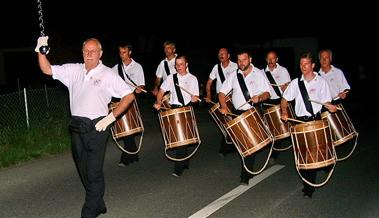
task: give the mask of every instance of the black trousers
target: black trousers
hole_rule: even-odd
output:
[[[229,144],[225,142],[227,141],[225,140],[232,141],[228,135],[226,139],[223,134],[221,140],[220,144],[219,153],[225,155],[229,153],[231,153],[235,151],[236,149],[234,145],[233,144]]]
[[[105,131],[99,132],[95,128],[85,133],[81,133],[72,131],[71,139],[72,141],[72,155],[78,172],[86,193],[84,206],[83,204],[81,215],[83,218],[88,217],[95,217],[97,213],[105,208],[105,203],[103,199],[105,189],[105,185],[103,171],[104,160],[106,148],[106,144],[109,134],[109,127]],[[94,126],[102,117],[101,117],[92,121]]]
[[[245,164],[247,168],[251,171],[253,171],[253,167],[255,160],[255,153],[244,158]],[[241,172],[240,176],[241,180],[248,179],[252,178],[254,176],[248,172],[244,167],[243,165],[243,161],[241,159]]]
[[[283,139],[277,140],[275,142],[274,147],[280,149],[286,148],[287,147],[291,145],[292,141],[291,142],[291,137],[288,137]],[[275,159],[277,159],[281,151],[277,151],[273,149],[272,152],[271,157]]]
[[[132,152],[133,152],[137,151],[137,147],[135,141],[135,137],[134,135],[130,135],[123,138],[125,151],[126,150]],[[122,152],[120,160],[121,163],[128,164],[135,161],[138,161],[139,157],[138,158],[138,153],[136,154],[130,154],[123,152]]]
[[[189,159],[187,159],[183,161],[175,161],[174,166],[174,172],[181,174],[184,170],[189,168]],[[183,146],[176,148],[175,153],[176,158],[180,159],[186,157],[188,155],[187,148],[186,146]]]

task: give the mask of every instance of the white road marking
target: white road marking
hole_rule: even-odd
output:
[[[209,216],[231,201],[257,184],[267,178],[281,169],[284,168],[284,165],[275,165],[267,169],[260,174],[250,179],[249,184],[248,186],[243,185],[239,185],[239,186],[227,193],[218,199],[209,204],[208,205],[189,217],[190,218],[205,218]]]

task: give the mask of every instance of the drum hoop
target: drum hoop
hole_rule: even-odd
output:
[[[238,148],[237,149],[242,157],[245,157],[255,153],[265,147],[270,143],[272,142],[272,141],[271,137],[270,137],[266,139],[257,145],[252,147],[244,152],[242,152],[241,148],[240,150],[240,146],[237,145]],[[237,144],[239,144],[238,142]]]
[[[266,109],[264,113],[265,114],[269,114],[277,111],[278,107],[280,110],[280,105],[276,105],[272,106]]]
[[[166,149],[169,149],[183,146],[196,143],[200,142],[200,139],[196,137],[195,138],[187,139],[183,141],[171,143],[166,144]]]
[[[313,124],[319,124],[317,125],[322,126],[321,129],[324,128],[329,127],[328,121],[326,120],[315,120],[313,121],[309,121],[305,123],[296,124],[296,125],[291,127],[291,129],[295,130],[299,128],[303,128],[311,126],[316,126]],[[318,127],[317,130],[320,128],[321,127]],[[316,130],[316,129],[311,130],[313,131]],[[295,132],[299,132],[298,131],[295,131]],[[300,132],[301,132],[303,131],[299,131]]]
[[[306,169],[304,170],[316,169],[328,166],[332,164],[335,164],[336,162],[336,157],[333,157],[333,158],[323,161],[314,163],[304,164],[296,163],[299,169]]]
[[[340,139],[333,142],[333,145],[336,147],[346,142],[347,141],[348,141],[358,135],[357,132],[354,131],[344,137]]]
[[[139,127],[134,129],[133,129],[129,131],[125,131],[121,133],[113,133],[113,136],[117,139],[128,136],[129,135],[130,135],[142,132],[144,131],[144,128],[143,127]]]
[[[165,111],[160,111],[161,116],[164,117],[170,116],[176,114],[189,112],[193,111],[192,107],[190,106],[186,106],[184,107],[183,107],[172,109]]]

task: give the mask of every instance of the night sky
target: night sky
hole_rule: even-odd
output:
[[[296,5],[279,5],[273,2],[266,5],[252,1],[247,2],[232,1],[223,5],[219,3],[209,6],[212,2],[207,2],[208,6],[188,1],[175,2],[165,1],[153,3],[121,1],[104,1],[100,4],[93,1],[42,1],[44,20],[45,34],[49,36],[49,43],[51,50],[49,57],[52,63],[81,62],[81,44],[88,37],[98,37],[104,46],[103,62],[112,67],[117,61],[117,43],[121,40],[131,41],[134,46],[134,58],[141,63],[145,71],[146,83],[152,82],[157,64],[165,57],[161,45],[166,39],[176,42],[178,52],[189,56],[190,64],[190,71],[197,75],[201,83],[205,82],[212,67],[217,61],[217,51],[220,46],[230,47],[234,61],[237,48],[248,47],[253,54],[253,63],[261,69],[264,65],[264,55],[271,47],[270,42],[277,39],[310,37],[318,40],[318,49],[331,48],[334,53],[334,64],[345,71],[350,82],[358,84],[362,78],[378,78],[373,72],[373,56],[376,52],[378,38],[373,33],[379,25],[374,18],[376,12],[371,11],[375,8],[368,5],[347,5],[332,7],[325,2],[306,2]],[[36,57],[33,50],[40,32],[38,16],[37,1],[11,1],[1,8],[2,34],[3,39],[0,43],[0,48],[5,55],[4,61],[5,77],[0,85],[2,92],[11,91],[17,78],[21,80],[23,86],[36,88],[46,83],[53,85],[50,78],[46,78],[38,69]],[[288,50],[277,48],[280,56],[279,62],[288,67],[292,75],[297,75],[294,57]]]

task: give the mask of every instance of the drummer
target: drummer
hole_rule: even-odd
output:
[[[163,109],[162,103],[162,99],[165,92],[170,91],[170,102],[171,108],[178,108],[190,105],[199,101],[199,86],[197,78],[192,74],[188,70],[188,64],[187,57],[183,55],[177,55],[175,61],[175,68],[177,73],[169,75],[165,81],[163,82],[157,95],[156,102],[153,107],[158,110]],[[182,161],[175,161],[174,168],[174,172],[171,174],[176,177],[180,177],[185,169],[189,169],[189,159]],[[175,152],[176,158],[181,159],[187,156],[187,151],[186,146],[177,147]]]
[[[333,97],[333,103],[341,103],[347,97],[348,93],[349,90],[350,92],[350,87],[345,77],[343,72],[338,68],[331,65],[332,59],[332,51],[329,49],[324,49],[319,52],[319,61],[321,66],[318,72],[320,76],[326,80],[330,88],[332,99]]]
[[[228,111],[225,98],[227,93],[232,92],[232,101],[234,108],[233,113],[239,115],[256,105],[270,98],[270,88],[268,80],[265,77],[263,71],[255,67],[251,62],[252,58],[250,52],[245,50],[241,51],[237,54],[238,64],[238,68],[235,73],[226,79],[222,86],[219,94],[220,110],[221,114],[227,115]],[[241,161],[242,168],[241,166],[240,185],[249,185],[249,179],[253,177],[249,172],[247,172],[243,166],[243,162]],[[248,155],[250,156],[245,157],[245,161],[246,165],[249,169],[253,169],[254,159],[253,155]],[[245,103],[249,101],[253,103]]]
[[[112,69],[119,74],[121,78],[123,78],[127,85],[134,91],[136,97],[141,93],[145,86],[145,82],[144,73],[142,66],[131,57],[133,45],[129,42],[121,42],[118,47],[120,60],[120,63],[116,64]],[[130,154],[122,152],[118,166],[125,167],[130,164],[134,162],[138,162],[139,158],[138,153],[134,154]],[[123,137],[124,145],[125,150],[132,152],[137,151],[137,147],[135,141],[135,136],[130,134],[129,136]]]
[[[306,53],[300,56],[300,69],[302,73],[302,76],[291,81],[291,82],[283,94],[281,102],[281,112],[282,110],[281,118],[286,121],[288,117],[288,110],[287,112],[288,101],[295,100],[295,113],[298,119],[302,121],[306,121],[321,120],[321,113],[323,105],[310,102],[309,99],[316,101],[325,103],[325,107],[331,112],[335,112],[337,107],[330,103],[332,100],[329,87],[326,81],[315,72],[313,71],[315,64],[311,53]],[[307,180],[315,184],[317,169],[313,170],[300,170],[301,175]],[[302,189],[304,198],[311,198],[315,188],[309,185],[303,181],[304,188]]]
[[[270,84],[270,99],[266,101],[268,104],[279,105],[281,100],[282,95],[284,91],[287,87],[291,80],[287,69],[284,67],[278,64],[278,54],[272,50],[267,53],[266,58],[267,65],[264,69],[265,75],[268,80],[269,80]],[[274,142],[277,148],[281,148],[290,143],[288,138],[280,140]],[[273,150],[270,160],[270,164],[274,164],[279,154],[278,151]]]
[[[228,77],[232,74],[235,73],[238,66],[236,63],[230,60],[230,54],[228,50],[228,49],[223,47],[219,49],[218,54],[219,63],[214,65],[214,66],[210,74],[209,73],[209,78],[206,84],[206,96],[204,100],[209,103],[212,99],[211,89],[213,81],[216,80],[216,95],[218,99],[218,94],[224,81]],[[225,137],[222,137],[222,139],[220,145],[219,152],[220,156],[224,157],[225,156],[229,153],[235,150],[234,147],[232,147],[226,143]]]

